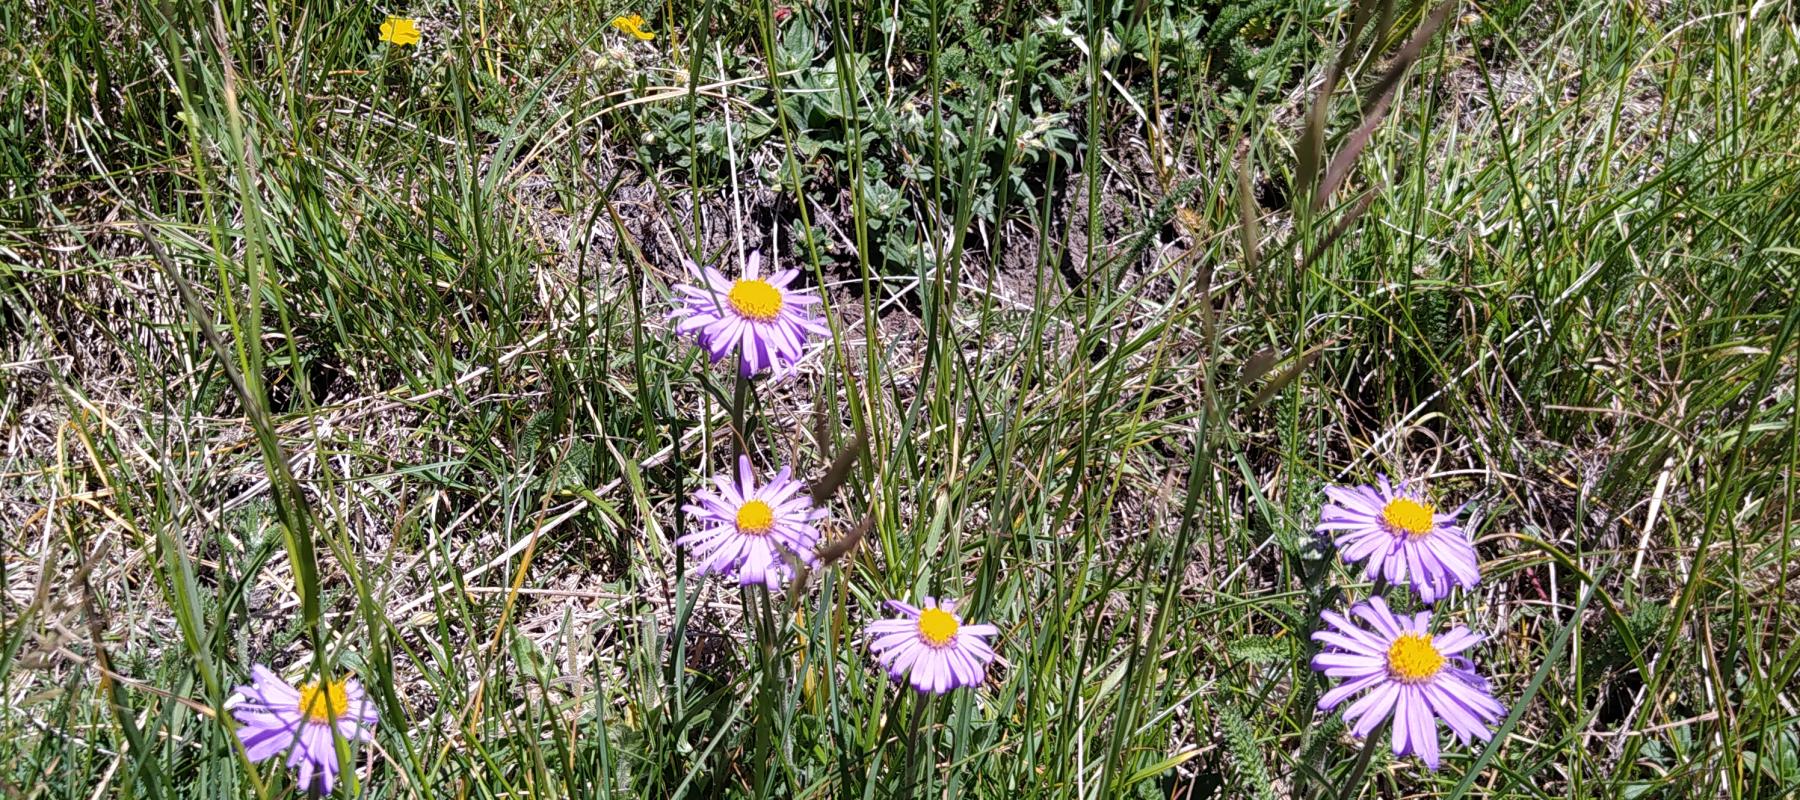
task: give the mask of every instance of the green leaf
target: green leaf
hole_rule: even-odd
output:
[[[1271,778],[1253,730],[1247,721],[1231,705],[1220,705],[1219,710],[1219,723],[1232,761],[1240,775],[1240,785],[1249,787],[1257,800],[1276,800]]]
[[[1233,658],[1239,661],[1260,665],[1286,662],[1294,657],[1293,639],[1289,638],[1279,638],[1257,635],[1237,638],[1230,642],[1226,648]]]

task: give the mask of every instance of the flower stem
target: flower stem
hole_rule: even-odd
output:
[[[1351,800],[1360,794],[1362,780],[1366,772],[1374,751],[1386,736],[1392,721],[1391,717],[1378,725],[1366,738],[1351,772],[1343,784],[1343,789],[1339,800]]]
[[[899,797],[910,799],[915,796],[922,773],[921,765],[924,761],[919,754],[920,733],[924,716],[932,700],[932,695],[915,695],[913,712],[908,725],[907,740],[908,763],[905,772],[903,791],[895,794]]]
[[[734,455],[741,456],[748,452],[747,430],[745,426],[745,415],[750,387],[750,378],[744,375],[740,364],[736,380],[731,411],[731,425]]]
[[[754,759],[754,796],[765,797],[769,787],[770,772],[774,761],[773,751],[779,687],[782,681],[777,656],[775,623],[771,611],[770,595],[766,586],[759,584],[747,589],[745,608],[746,614],[755,614],[753,625],[756,635],[756,649],[760,664],[755,728],[756,752],[760,754],[771,754],[769,758]],[[740,377],[740,386],[747,381]]]

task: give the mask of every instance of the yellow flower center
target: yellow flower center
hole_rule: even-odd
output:
[[[299,700],[297,707],[302,715],[317,723],[331,723],[349,710],[345,683],[341,681],[327,681],[322,683],[314,683],[304,684],[299,687]]]
[[[927,608],[922,610],[918,619],[918,629],[921,636],[931,647],[943,647],[955,636],[960,626],[955,617],[950,613],[938,608]]]
[[[1411,537],[1416,538],[1429,534],[1433,530],[1435,510],[1430,503],[1421,503],[1411,499],[1402,497],[1393,499],[1386,504],[1382,512],[1383,521],[1390,531],[1406,534]]]
[[[735,282],[728,295],[728,300],[733,309],[742,316],[754,320],[766,322],[774,320],[778,315],[783,305],[783,298],[780,291],[765,281],[758,279],[742,279]]]
[[[759,499],[746,501],[739,509],[736,516],[736,525],[741,533],[756,535],[763,535],[769,533],[775,524],[773,510],[769,504]]]
[[[1433,646],[1431,637],[1407,632],[1396,638],[1388,650],[1388,664],[1390,675],[1403,682],[1416,683],[1430,679],[1442,669],[1446,662],[1445,657]]]

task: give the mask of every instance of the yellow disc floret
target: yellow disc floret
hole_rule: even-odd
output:
[[[776,319],[783,306],[783,297],[781,291],[762,279],[741,279],[734,283],[728,295],[729,304],[741,316],[749,319],[766,322]]]
[[[1382,520],[1389,530],[1415,538],[1424,536],[1430,533],[1434,524],[1435,509],[1430,503],[1423,503],[1404,497],[1391,499],[1382,510]]]
[[[1445,666],[1446,658],[1434,647],[1431,636],[1409,633],[1405,633],[1395,639],[1388,651],[1388,667],[1390,675],[1403,682],[1414,683],[1425,681],[1436,675]]]
[[[954,638],[960,626],[953,614],[938,608],[927,608],[922,610],[918,619],[918,629],[921,636],[932,647],[943,647]]]
[[[302,684],[299,688],[299,699],[297,707],[301,714],[312,722],[323,723],[332,723],[348,710],[348,701],[345,682],[341,681],[324,681],[326,682]]]
[[[770,505],[761,499],[753,499],[744,503],[739,509],[736,516],[736,524],[739,531],[746,534],[761,535],[769,533],[774,526],[774,513]]]

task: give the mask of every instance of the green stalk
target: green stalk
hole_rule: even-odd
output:
[[[1342,790],[1339,796],[1340,800],[1354,800],[1361,792],[1362,781],[1375,751],[1380,747],[1390,728],[1393,720],[1391,716],[1382,722],[1366,737],[1349,774],[1344,781]]]

